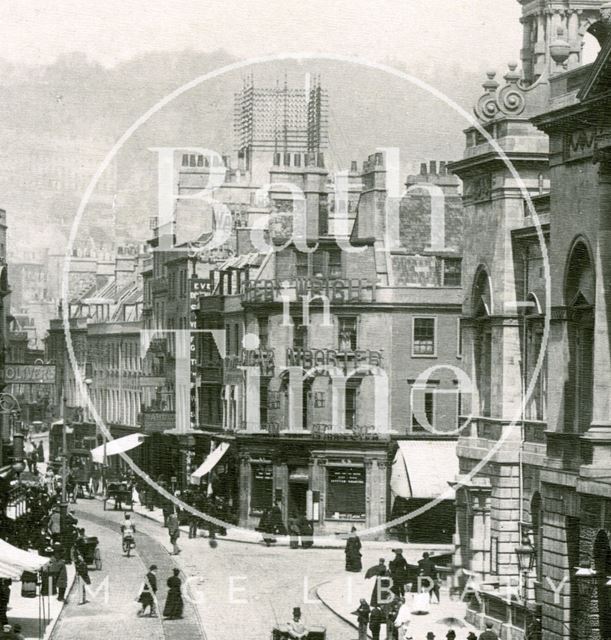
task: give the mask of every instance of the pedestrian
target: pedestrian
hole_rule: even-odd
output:
[[[434,561],[430,558],[430,554],[428,552],[424,552],[421,560],[418,561],[420,576],[425,579],[421,581],[425,584],[423,584],[429,592],[429,601],[432,601],[432,596],[435,595],[437,604],[440,604],[440,592],[437,571]]]
[[[11,587],[12,582],[11,579],[5,578],[0,578],[0,625],[8,625],[7,613],[9,601],[10,601]]]
[[[86,563],[78,551],[75,552],[75,569],[79,583],[79,590],[81,593],[81,600],[80,605],[84,605],[88,602],[86,598],[86,587],[91,584],[91,581],[88,572],[88,568]]]
[[[299,538],[300,532],[298,519],[294,513],[292,513],[288,521],[289,543],[291,549],[297,549],[299,546]]]
[[[170,541],[173,546],[173,550],[170,555],[178,555],[181,551],[177,544],[177,541],[180,536],[180,531],[179,520],[174,510],[170,515],[168,519],[168,529],[169,537]]]
[[[45,462],[44,447],[42,441],[39,441],[37,448],[38,460],[39,462],[43,463]]]
[[[360,572],[362,569],[362,559],[361,549],[362,545],[359,537],[356,533],[357,529],[353,526],[350,534],[346,541],[345,551],[344,549],[345,557],[345,570],[351,572]]]
[[[176,568],[172,570],[174,575],[167,579],[168,593],[163,612],[164,618],[172,620],[182,618],[183,610],[183,600],[181,590],[181,581],[179,577],[180,570]]]
[[[486,625],[486,630],[479,636],[479,640],[499,640],[499,636],[497,634],[494,630],[494,626],[492,622],[486,622],[485,627]]]
[[[304,514],[298,520],[299,533],[301,537],[301,544],[302,548],[307,549],[312,548],[313,544],[313,528],[312,524]]]
[[[48,468],[45,474],[44,480],[47,490],[48,496],[53,496],[55,493],[55,476],[53,470],[50,468]]]
[[[384,623],[386,618],[384,613],[377,603],[375,606],[371,608],[369,619],[369,628],[371,632],[373,640],[380,640],[380,633],[382,624]]]
[[[394,622],[394,627],[398,630],[399,636],[399,640],[404,640],[407,638],[408,628],[410,624],[411,620],[411,614],[409,605],[406,603],[404,598],[401,598],[401,605],[398,612]]]
[[[359,607],[352,613],[357,616],[358,627],[359,633],[359,640],[367,640],[368,637],[367,630],[370,614],[370,608],[365,599],[361,597]]]
[[[379,603],[379,598],[383,598],[385,589],[389,586],[390,580],[384,558],[380,558],[378,564],[368,569],[365,575],[366,580],[375,577],[375,580],[369,605],[374,606]]]
[[[138,616],[144,616],[148,607],[150,617],[157,617],[155,604],[157,589],[157,579],[156,574],[158,567],[153,563],[149,568],[149,570],[145,577],[137,600],[141,605],[141,609],[138,613]]]
[[[273,530],[271,518],[271,508],[264,508],[263,512],[258,525],[257,530],[262,533],[262,537],[264,542],[267,547],[276,542],[276,539],[273,534]]]
[[[402,549],[398,548],[391,551],[395,554],[395,558],[389,562],[389,568],[392,581],[392,590],[395,595],[404,596],[405,592],[405,588],[408,578],[408,565],[402,553]]]
[[[53,565],[53,570],[56,576],[57,596],[57,601],[66,601],[65,596],[67,585],[67,575],[66,564],[62,554],[61,550],[56,550],[55,553]]]

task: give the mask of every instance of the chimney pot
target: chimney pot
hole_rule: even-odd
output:
[[[432,160],[431,162],[430,160],[430,168],[429,170],[430,174],[434,174],[433,175],[437,173],[436,165],[436,161]]]
[[[351,163],[351,172],[353,172],[353,173],[358,171],[357,165],[357,161],[356,160],[352,160]]]
[[[442,175],[446,175],[447,173],[446,169],[446,165],[445,161],[439,161],[439,174]]]
[[[427,164],[425,163],[421,163],[420,168],[420,175],[427,175]]]

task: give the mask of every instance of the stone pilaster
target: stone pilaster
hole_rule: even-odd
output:
[[[239,507],[239,520],[241,526],[247,526],[249,514],[249,506],[251,491],[251,469],[249,454],[241,453],[239,457],[239,486],[240,490]]]

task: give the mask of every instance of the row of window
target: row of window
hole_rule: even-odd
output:
[[[174,271],[168,272],[168,299],[174,299],[177,297],[184,298],[188,296],[188,276],[187,269],[182,269],[178,272]]]

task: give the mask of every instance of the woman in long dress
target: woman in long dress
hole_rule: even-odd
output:
[[[362,570],[361,551],[361,543],[360,539],[356,533],[356,527],[352,527],[351,533],[346,542],[345,551],[345,570],[351,572],[359,572]]]
[[[181,590],[181,581],[179,577],[180,570],[176,568],[173,571],[173,576],[167,579],[168,593],[163,612],[163,616],[168,619],[177,619],[182,618],[183,610],[183,600]]]

